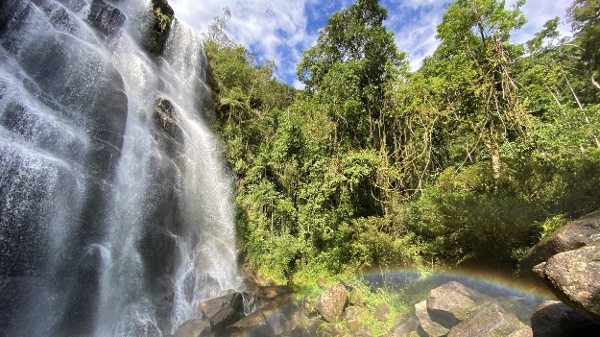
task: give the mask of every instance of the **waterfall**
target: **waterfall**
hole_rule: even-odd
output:
[[[212,111],[210,95],[204,81],[207,61],[201,44],[191,28],[178,20],[172,21],[169,34],[159,56],[150,56],[144,47],[152,22],[152,4],[148,0],[4,0],[0,5],[0,304],[0,336],[161,336],[171,333],[186,320],[200,316],[196,303],[227,289],[238,289],[241,285],[236,263],[232,180],[225,166],[219,143],[209,128]]]

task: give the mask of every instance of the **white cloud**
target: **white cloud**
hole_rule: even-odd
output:
[[[300,59],[301,55],[298,50],[310,47],[310,44],[317,38],[307,33],[307,16],[304,5],[315,0],[299,0],[293,1],[279,0],[207,0],[200,2],[192,0],[169,0],[177,16],[188,23],[199,33],[206,32],[212,18],[219,14],[220,9],[229,8],[232,15],[227,24],[227,33],[234,41],[243,45],[252,51],[256,51],[259,60],[273,60],[280,68],[279,73],[290,77],[295,71],[295,65]]]

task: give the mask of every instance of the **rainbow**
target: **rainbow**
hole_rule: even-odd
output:
[[[554,296],[541,280],[526,280],[514,278],[508,274],[501,271],[478,269],[468,269],[436,270],[432,271],[413,269],[398,269],[386,271],[371,271],[361,276],[375,286],[380,285],[392,286],[396,285],[399,290],[408,287],[419,287],[419,285],[428,288],[427,291],[445,283],[452,281],[460,282],[466,286],[474,289],[493,297],[516,297],[530,299],[534,301],[556,300]]]

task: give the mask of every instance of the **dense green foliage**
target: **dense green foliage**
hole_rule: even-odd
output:
[[[511,269],[528,248],[567,219],[585,214],[600,206],[600,144],[597,133],[600,125],[600,92],[595,79],[598,66],[598,0],[576,0],[568,12],[576,35],[568,41],[557,33],[558,19],[551,20],[528,44],[514,44],[509,37],[527,21],[519,9],[522,1],[509,9],[499,0],[457,0],[450,5],[438,28],[439,47],[418,71],[408,72],[405,54],[397,50],[392,33],[383,25],[388,13],[376,0],[357,0],[353,5],[334,14],[321,32],[315,46],[305,51],[297,72],[306,89],[299,91],[273,80],[274,64],[258,65],[246,49],[230,40],[224,32],[228,12],[216,18],[204,41],[211,66],[210,81],[217,113],[216,125],[236,179],[239,234],[244,262],[278,280],[300,282],[307,278],[376,268],[453,266],[477,262]]]

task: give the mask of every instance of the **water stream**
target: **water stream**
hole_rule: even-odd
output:
[[[225,169],[219,144],[207,125],[212,114],[209,95],[204,82],[206,59],[200,42],[190,27],[175,19],[161,57],[150,56],[142,47],[151,23],[151,5],[149,0],[4,0],[0,6],[0,304],[0,336],[160,336],[169,333],[186,320],[199,316],[196,305],[200,300],[216,296],[221,290],[240,287],[235,258],[235,230],[232,205],[233,181]]]

